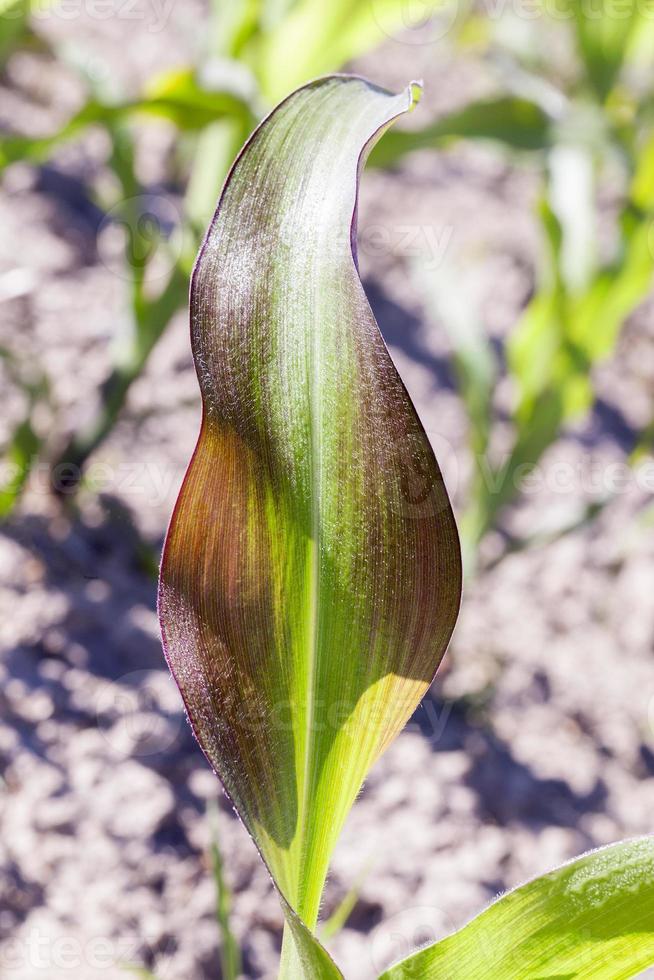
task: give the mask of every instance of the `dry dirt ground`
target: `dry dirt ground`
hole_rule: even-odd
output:
[[[190,734],[160,651],[151,563],[140,541],[156,556],[198,426],[199,404],[184,315],[177,316],[132,392],[123,419],[93,461],[93,487],[83,492],[75,509],[55,506],[40,471],[0,542],[0,766],[0,974],[13,980],[119,978],[125,963],[145,963],[162,980],[209,980],[219,975],[213,884],[209,871],[207,802],[219,799],[219,832],[247,978],[273,977],[280,943],[281,912],[253,845],[229,809]],[[327,914],[361,875],[360,896],[347,926],[329,945],[350,979],[367,978],[414,945],[458,926],[499,892],[592,846],[652,830],[654,806],[654,539],[642,512],[648,489],[645,471],[629,478],[594,524],[498,561],[502,540],[493,535],[484,547],[488,568],[468,583],[456,637],[433,692],[372,773],[346,825],[326,891]],[[460,290],[472,294],[498,350],[532,289],[538,234],[531,214],[538,181],[530,161],[512,165],[490,149],[464,148],[416,156],[395,173],[365,176],[360,223],[362,267],[369,295],[397,364],[441,455],[457,509],[463,504],[467,469],[464,413],[454,390],[445,333],[426,292],[445,254],[462,268]],[[85,419],[107,367],[110,342],[126,324],[126,283],[102,254],[98,215],[83,192],[83,181],[102,173],[107,147],[102,138],[90,135],[38,172],[17,164],[6,173],[0,205],[0,285],[6,285],[0,341],[45,366],[60,408],[56,424],[67,429]],[[599,373],[601,403],[586,426],[562,438],[544,460],[542,484],[507,515],[506,526],[519,533],[545,532],[606,491],[606,471],[624,460],[635,428],[648,419],[654,376],[654,334],[649,306],[626,327],[616,358]],[[43,29],[74,48],[88,70],[133,90],[151,70],[184,61],[196,47],[200,12],[189,4],[156,33],[119,20],[50,22]],[[427,81],[424,118],[484,89],[488,81],[474,64],[453,56],[445,46],[391,44],[356,67],[389,86],[421,73]],[[35,131],[55,118],[38,100],[53,101],[62,117],[75,105],[76,88],[59,70],[39,68],[26,56],[15,61],[3,85],[3,122]],[[152,185],[160,184],[172,134],[154,125],[141,135],[141,171]],[[7,387],[6,427],[20,406]],[[498,407],[511,394],[499,386]]]

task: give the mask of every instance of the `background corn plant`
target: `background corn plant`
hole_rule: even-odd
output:
[[[506,368],[516,393],[512,410],[513,446],[498,463],[489,451],[494,413],[493,398],[499,375],[498,360],[478,325],[478,310],[449,301],[452,270],[422,287],[450,333],[460,390],[468,408],[471,450],[476,465],[461,531],[472,563],[477,545],[564,426],[580,421],[594,404],[593,369],[612,353],[627,317],[647,295],[652,283],[653,151],[651,65],[652,20],[642,6],[630,3],[618,14],[609,0],[588,11],[582,4],[543,5],[545,17],[525,19],[512,12],[499,18],[478,13],[471,5],[458,21],[459,40],[494,67],[499,93],[412,133],[393,132],[372,157],[373,164],[389,165],[414,150],[462,138],[494,141],[508,150],[535,157],[542,174],[542,197],[537,211],[542,231],[542,258],[534,293],[507,345]],[[607,179],[619,187],[611,212],[611,240],[608,246],[600,241],[599,197]],[[566,72],[557,57],[562,43],[570,45],[576,57]]]
[[[126,262],[132,277],[132,333],[116,351],[114,368],[104,385],[99,410],[59,452],[58,462],[78,470],[115,424],[132,381],[138,376],[173,313],[186,302],[188,277],[202,230],[212,211],[220,187],[236,152],[259,119],[282,93],[303,79],[333,69],[382,40],[400,21],[402,4],[393,0],[372,6],[365,0],[355,4],[306,2],[284,4],[243,1],[227,4],[217,0],[212,10],[204,59],[198,64],[151,79],[139,100],[118,101],[88,79],[89,100],[59,131],[39,139],[6,138],[0,151],[0,164],[20,160],[43,161],[57,144],[72,138],[91,125],[106,128],[113,146],[109,163],[118,182],[118,196],[102,203],[107,210],[118,207],[118,219],[126,228]],[[144,200],[135,171],[133,131],[140,113],[164,117],[180,129],[179,157],[174,163],[172,176],[185,186],[181,228],[177,229],[183,245],[166,279],[152,296],[147,289],[147,265],[157,246],[157,236],[164,232],[156,212],[143,214]],[[8,47],[28,41],[29,4],[15,2],[3,21]],[[13,483],[16,496],[24,480]],[[58,53],[65,58],[74,57],[64,50]]]

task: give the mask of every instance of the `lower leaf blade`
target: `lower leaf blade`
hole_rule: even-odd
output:
[[[654,837],[644,837],[614,844],[586,854],[502,896],[486,910],[453,935],[414,954],[384,972],[378,980],[485,980],[489,977],[516,980],[527,978],[576,978],[590,980],[626,980],[654,963]]]

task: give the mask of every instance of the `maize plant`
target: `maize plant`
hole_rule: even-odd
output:
[[[404,725],[429,687],[455,626],[461,594],[461,563],[456,525],[441,475],[426,435],[380,335],[357,273],[356,241],[358,185],[366,155],[386,128],[419,100],[419,84],[395,96],[361,78],[339,74],[311,82],[284,100],[252,134],[229,174],[192,275],[191,340],[203,402],[202,429],[169,526],[161,568],[159,610],[165,652],[198,741],[257,846],[277,889],[286,922],[279,975],[287,980],[343,977],[316,934],[322,891],[338,834],[371,766]],[[504,896],[461,931],[389,968],[384,978],[629,977],[654,961],[654,843],[642,838],[590,854]]]

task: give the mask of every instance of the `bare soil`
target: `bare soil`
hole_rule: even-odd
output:
[[[94,459],[76,506],[54,501],[45,470],[36,471],[25,499],[0,539],[0,766],[0,973],[15,980],[123,978],[123,963],[144,963],[162,980],[210,980],[219,974],[213,886],[208,857],[207,802],[219,800],[221,842],[247,978],[274,978],[282,915],[252,843],[222,796],[190,732],[161,654],[155,610],[154,565],[199,423],[199,397],[189,349],[186,316],[178,315],[133,390],[121,421]],[[654,538],[642,515],[652,473],[628,476],[595,522],[549,541],[547,533],[605,494],[611,466],[625,462],[636,428],[648,419],[654,375],[654,336],[650,305],[628,323],[615,357],[598,375],[601,399],[589,422],[561,438],[544,460],[543,480],[505,516],[512,533],[545,535],[543,543],[500,559],[505,539],[495,533],[484,544],[485,570],[467,584],[459,628],[434,690],[372,773],[346,825],[325,895],[327,915],[361,875],[360,896],[346,928],[328,944],[350,979],[374,977],[394,957],[459,925],[503,890],[590,847],[652,830],[654,806]],[[539,179],[533,161],[510,161],[491,148],[462,147],[416,155],[395,172],[365,175],[360,216],[361,259],[366,288],[394,358],[440,455],[457,509],[462,507],[469,468],[465,447],[466,418],[452,378],[447,337],[426,292],[446,257],[463,269],[459,289],[473,298],[499,353],[533,287],[539,235],[532,211]],[[60,407],[57,418],[44,415],[44,428],[68,432],[86,418],[108,366],[111,340],[128,326],[127,283],[106,255],[101,214],[84,189],[91,178],[106,176],[107,141],[91,132],[37,171],[19,164],[6,171],[0,203],[0,290],[4,291],[0,341],[45,369]],[[144,20],[45,19],[39,30],[82,53],[87,71],[130,92],[153,70],[182,63],[195,53],[202,11],[190,4],[174,8],[163,29],[149,31],[154,9],[140,6]],[[480,67],[439,45],[390,44],[354,67],[391,87],[419,74],[427,79],[422,121],[492,87]],[[53,125],[73,109],[80,95],[69,73],[29,54],[12,61],[3,83],[3,122],[27,132]],[[139,156],[144,183],[160,188],[174,134],[155,123],[140,133]],[[3,380],[6,433],[21,410],[21,396]],[[511,396],[504,382],[497,391],[498,412]]]

